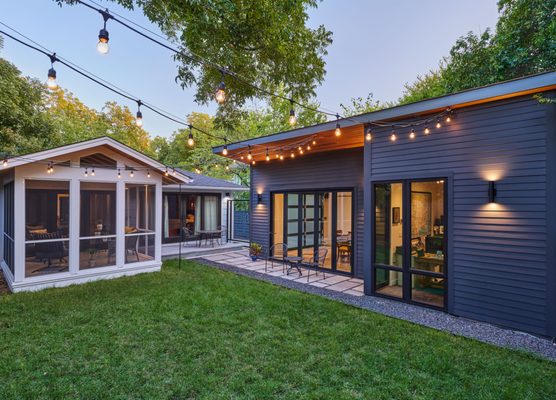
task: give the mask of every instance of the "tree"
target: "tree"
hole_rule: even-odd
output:
[[[340,104],[342,111],[342,115],[346,117],[352,116],[375,111],[382,109],[391,105],[390,103],[382,103],[378,100],[374,100],[373,93],[369,93],[365,99],[361,97],[353,98],[349,101],[352,103],[348,105]]]
[[[129,9],[139,7],[150,21],[158,25],[168,38],[177,43],[183,52],[175,57],[179,64],[176,80],[184,87],[196,86],[196,101],[204,105],[213,98],[214,92],[221,80],[219,70],[197,61],[200,58],[228,69],[250,82],[273,92],[283,85],[285,92],[298,101],[307,101],[314,95],[317,85],[323,81],[325,73],[325,63],[323,59],[332,40],[332,34],[321,25],[314,29],[307,27],[308,9],[317,7],[318,0],[233,0],[216,0],[209,2],[190,0],[111,0]],[[224,79],[227,87],[227,101],[218,113],[227,117],[216,119],[220,123],[238,120],[237,110],[251,99],[264,97],[261,92],[227,75]],[[60,3],[75,3],[75,0],[54,0]]]
[[[500,16],[493,34],[489,29],[478,35],[470,31],[466,36],[459,38],[450,51],[450,57],[445,59],[438,71],[431,72],[423,77],[419,77],[415,83],[406,86],[404,93],[400,99],[401,104],[441,95],[546,71],[556,69],[556,0],[499,0],[498,5]]]

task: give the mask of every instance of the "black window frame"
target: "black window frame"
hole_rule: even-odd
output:
[[[371,208],[371,238],[372,242],[371,263],[371,295],[381,297],[444,311],[448,309],[449,275],[449,228],[450,230],[448,211],[448,186],[449,177],[445,176],[435,177],[377,180],[371,182],[372,201]],[[411,268],[411,184],[421,182],[434,182],[442,180],[444,197],[443,199],[444,225],[443,248],[444,255],[443,272],[439,273]],[[375,262],[376,252],[376,208],[377,202],[376,189],[377,185],[395,184],[402,183],[402,244],[403,250],[401,267],[377,263]],[[441,307],[430,304],[413,300],[412,296],[411,283],[413,275],[418,275],[442,278],[444,288],[443,303]],[[400,272],[402,273],[402,297],[390,296],[377,291],[376,273],[377,269]],[[390,212],[388,212],[387,221],[389,222]]]

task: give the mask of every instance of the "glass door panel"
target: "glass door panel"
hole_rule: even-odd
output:
[[[282,258],[284,256],[283,251],[283,247],[277,244],[284,243],[284,195],[281,193],[273,195],[273,219],[272,223],[273,229],[272,240],[273,238],[272,244],[274,247],[273,256],[278,258]]]
[[[402,183],[375,184],[375,202],[374,257],[374,263],[382,265],[388,265],[402,267],[403,263],[403,228],[401,214],[402,216],[403,190]]]
[[[288,256],[298,256],[300,248],[299,247],[299,195],[290,193],[291,194],[287,194],[287,206],[286,243],[288,247]]]
[[[307,260],[313,260],[315,243],[315,194],[302,194],[302,230],[301,234],[302,244],[302,257]]]
[[[336,207],[336,269],[345,272],[351,272],[353,242],[352,225],[352,192],[339,192],[335,195],[337,196]]]
[[[324,267],[328,269],[332,269],[332,260],[333,256],[332,249],[332,241],[333,237],[332,230],[332,206],[333,192],[318,193],[318,210],[319,214],[317,238],[317,248],[324,247],[327,249],[327,254],[324,263]]]

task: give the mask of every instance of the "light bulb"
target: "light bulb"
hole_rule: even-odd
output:
[[[193,147],[194,145],[194,140],[193,135],[191,132],[188,137],[188,142],[187,140],[188,146]]]
[[[88,177],[88,170],[86,167],[84,175],[86,177]]]
[[[252,156],[250,152],[247,156],[248,161],[249,160],[252,160]]]
[[[109,36],[108,31],[105,29],[101,29],[99,32],[98,38],[99,40],[96,46],[97,51],[101,54],[105,55],[105,54],[109,53],[109,44],[108,46]]]
[[[118,176],[117,174],[118,179],[121,179],[121,174],[119,169],[118,172]]]
[[[341,136],[341,130],[340,125],[338,122],[336,125],[335,132],[335,136],[337,137]]]
[[[92,169],[91,174],[91,176],[95,176],[95,171],[96,170]]]
[[[426,128],[425,126],[424,133],[426,135],[430,134],[430,130],[428,126]]]
[[[295,111],[292,107],[290,110],[289,119],[289,124],[292,125],[292,126],[296,124],[297,120],[295,113]]]
[[[136,118],[135,122],[136,126],[141,127],[143,126],[142,114],[141,111],[137,111]]]
[[[436,127],[437,129],[442,127],[441,126],[440,120],[441,119],[437,118],[435,127]]]
[[[392,133],[390,139],[393,142],[397,140],[397,137],[395,131],[392,131]]]
[[[372,139],[372,133],[370,129],[367,132],[365,137],[366,141],[371,141]]]
[[[147,177],[150,178],[151,176],[150,172],[151,171],[147,170]]]
[[[134,176],[134,172],[132,169],[130,172],[130,177],[133,178]]]
[[[256,162],[254,159],[252,162],[252,165],[255,165],[256,163]]]
[[[216,100],[218,104],[222,104],[225,102],[226,98],[225,87],[225,83],[222,81],[221,81],[217,90],[215,94],[215,100]]]
[[[307,145],[307,149],[308,151],[311,150],[311,146],[309,145]]]
[[[316,145],[316,140],[313,140],[312,143],[314,145]]]
[[[414,139],[415,137],[415,130],[413,129],[411,129],[410,136],[409,134],[410,139]]]
[[[295,158],[295,155],[292,151],[290,155],[292,159]]]
[[[48,72],[47,87],[52,90],[58,89],[57,88],[58,86],[56,80],[56,72],[54,68],[50,68]]]
[[[451,122],[451,117],[448,115],[446,118],[446,122],[449,123]]]
[[[224,146],[222,153],[224,156],[228,155],[228,153],[227,146]]]
[[[8,165],[8,160],[6,159],[4,159],[2,163],[3,167],[7,167]]]

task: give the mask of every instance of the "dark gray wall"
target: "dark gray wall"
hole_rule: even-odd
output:
[[[448,258],[449,311],[454,314],[545,335],[554,335],[554,305],[548,303],[548,298],[554,298],[555,283],[554,262],[548,256],[549,249],[556,245],[547,243],[549,230],[553,241],[556,225],[547,223],[549,201],[554,208],[553,192],[548,191],[547,165],[548,145],[554,160],[554,105],[542,105],[530,97],[522,97],[457,110],[454,121],[438,130],[431,126],[431,136],[423,136],[421,126],[415,141],[408,138],[408,129],[399,129],[397,142],[389,141],[390,129],[376,129],[372,143],[366,145],[365,178],[371,181],[428,177],[448,177],[448,235],[449,239]],[[487,189],[489,180],[495,180],[498,191],[497,204],[488,204]],[[370,262],[370,246],[365,247],[365,261]],[[372,283],[369,278],[367,291]],[[370,184],[366,191],[370,196]]]
[[[363,239],[364,235],[363,186],[363,148],[319,153],[307,153],[303,156],[282,161],[261,162],[252,168],[251,175],[251,211],[251,239],[261,244],[267,249],[269,244],[270,220],[270,193],[274,191],[293,190],[310,190],[344,188],[352,188],[354,192],[354,223],[355,227],[354,250],[354,272],[356,276],[363,277]],[[257,205],[257,194],[260,190],[263,194],[263,204]]]

